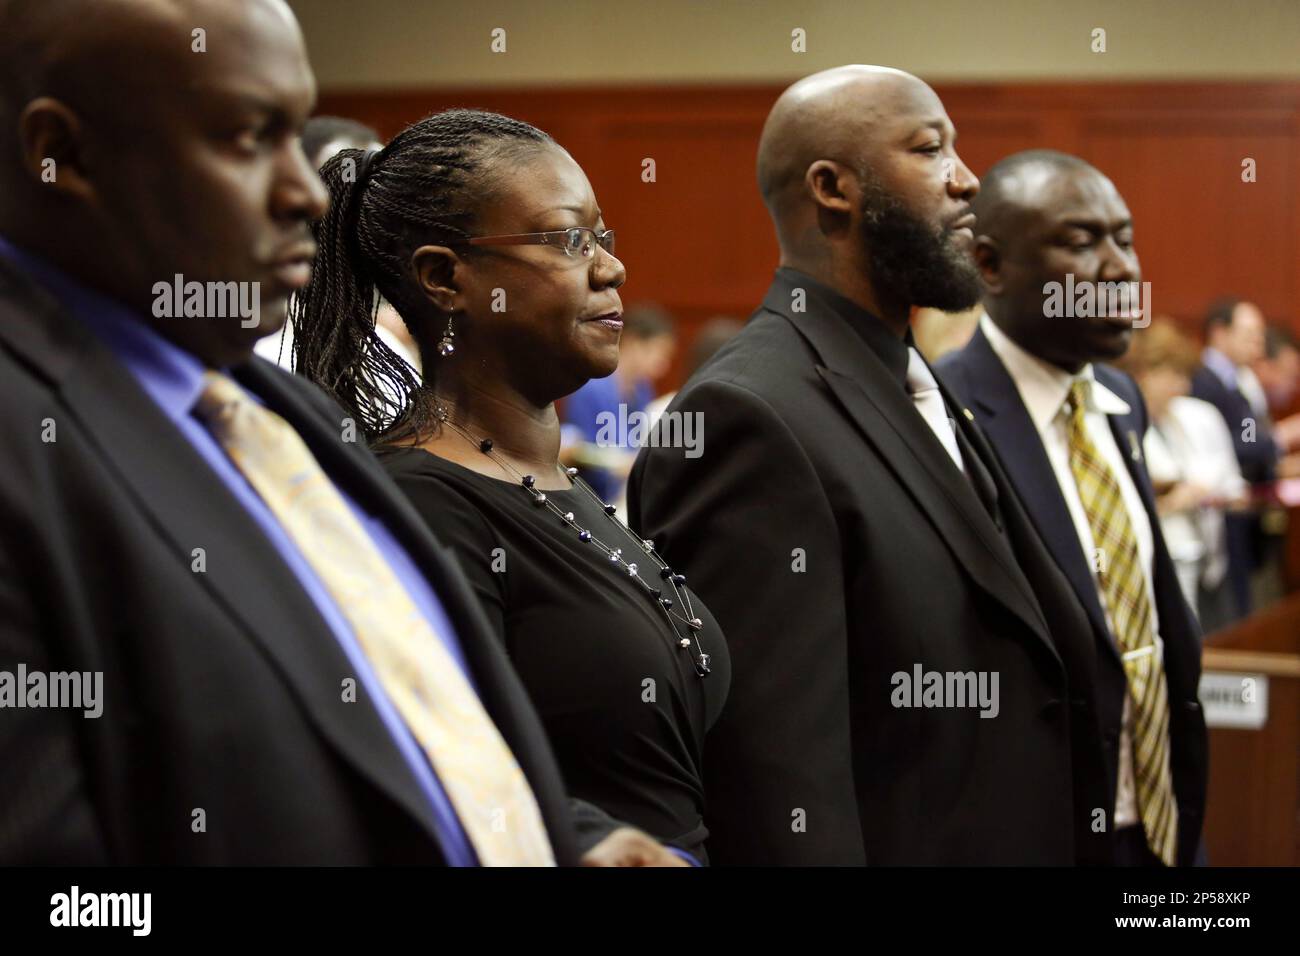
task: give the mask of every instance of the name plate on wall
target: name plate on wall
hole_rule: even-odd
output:
[[[1204,671],[1199,686],[1199,696],[1207,726],[1214,727],[1258,730],[1266,724],[1268,711],[1268,676],[1264,674],[1234,672]]]

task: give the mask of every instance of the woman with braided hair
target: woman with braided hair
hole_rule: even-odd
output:
[[[680,572],[665,565],[652,543],[632,533],[559,456],[560,426],[554,403],[592,378],[608,376],[617,366],[625,272],[585,174],[569,154],[542,130],[498,114],[460,109],[432,115],[402,131],[379,151],[344,150],[320,171],[332,195],[331,211],[314,227],[320,251],[310,280],[293,306],[296,368],[330,393],[358,425],[434,533],[454,549],[541,714],[579,815],[613,817],[648,832],[689,862],[704,862],[703,737],[720,712],[731,676],[722,632]],[[396,307],[420,349],[423,380],[374,336],[376,293]]]

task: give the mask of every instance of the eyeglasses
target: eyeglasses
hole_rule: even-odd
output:
[[[615,242],[615,232],[611,228],[600,232],[584,227],[574,227],[568,229],[537,233],[476,237],[467,240],[468,245],[477,246],[548,245],[559,248],[571,259],[591,261],[594,257],[597,244],[609,255],[614,256]]]

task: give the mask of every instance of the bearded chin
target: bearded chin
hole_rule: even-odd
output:
[[[895,197],[870,191],[864,196],[862,232],[869,258],[868,271],[876,292],[887,300],[949,312],[964,311],[978,304],[982,291],[979,274],[972,260],[955,246],[948,231],[935,229],[912,214]]]

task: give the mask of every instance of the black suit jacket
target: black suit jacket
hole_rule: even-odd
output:
[[[1098,661],[1097,695],[1099,720],[1092,746],[1104,747],[1107,820],[1115,804],[1120,726],[1127,684],[1116,642],[1107,625],[1092,573],[1046,452],[1014,382],[980,329],[964,349],[943,357],[935,367],[956,396],[970,406],[998,456],[1053,557],[1088,614]],[[1128,403],[1131,414],[1109,416],[1112,431],[1146,507],[1154,538],[1155,595],[1160,634],[1164,642],[1170,714],[1171,763],[1179,811],[1179,864],[1193,862],[1203,821],[1207,774],[1207,735],[1198,695],[1201,647],[1199,626],[1181,591],[1160,527],[1152,485],[1140,449],[1148,424],[1146,406],[1136,385],[1126,374],[1104,365],[1094,365],[1096,379]]]
[[[312,602],[258,527],[200,456],[96,337],[9,264],[0,260],[0,602],[0,670],[102,671],[104,714],[94,720],[64,709],[0,709],[0,863],[441,863],[431,809],[373,706],[341,699],[350,664]],[[558,771],[526,694],[492,636],[459,567],[361,444],[340,441],[342,413],[315,387],[259,359],[234,371],[239,382],[295,427],[327,472],[365,509],[382,518],[428,577],[455,627],[477,690],[533,786],[559,862],[576,862],[575,838]],[[206,572],[192,571],[194,548],[206,550]],[[195,810],[203,810],[207,832],[194,832]],[[41,441],[47,423],[54,423],[55,442]]]
[[[1229,389],[1217,375],[1204,365],[1193,373],[1191,392],[1193,396],[1213,404],[1223,417],[1233,437],[1234,446],[1243,477],[1252,484],[1274,480],[1278,455],[1269,420],[1257,417],[1248,400],[1239,389]],[[1252,441],[1247,441],[1245,424],[1248,420],[1256,422]]]
[[[675,448],[644,448],[633,470],[629,496],[632,523],[684,572],[718,619],[732,652],[733,680],[728,705],[706,742],[706,804],[713,864],[1068,864],[1075,859],[1070,724],[1087,716],[1091,668],[1086,621],[1016,501],[980,434],[958,413],[957,426],[979,484],[964,479],[915,409],[901,382],[856,330],[854,322],[877,322],[807,276],[783,268],[748,326],[683,388],[667,412],[702,414],[704,448],[696,459]],[[997,717],[983,719],[975,709],[893,707],[894,674],[924,671],[997,673],[1000,702]],[[806,311],[794,312],[793,291],[806,292]]]

